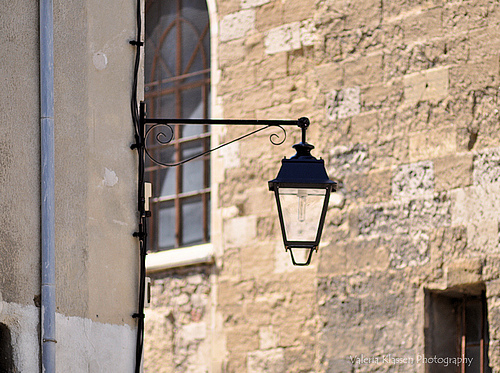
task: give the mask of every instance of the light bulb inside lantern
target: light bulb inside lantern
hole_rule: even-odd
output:
[[[298,221],[300,222],[304,222],[306,218],[306,212],[307,194],[306,190],[302,189],[298,189]]]

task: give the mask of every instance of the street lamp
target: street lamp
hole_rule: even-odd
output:
[[[136,352],[136,373],[140,372],[140,364],[142,357],[144,326],[144,298],[146,269],[145,262],[147,243],[147,219],[151,216],[147,202],[145,175],[145,160],[146,156],[156,164],[166,167],[175,167],[198,158],[230,144],[272,127],[281,129],[284,135],[282,139],[275,133],[271,134],[270,140],[273,145],[280,145],[286,140],[286,132],[283,126],[293,125],[302,128],[302,142],[293,146],[298,153],[289,159],[283,159],[281,168],[276,179],[269,181],[269,189],[275,193],[282,233],[286,250],[290,251],[293,265],[310,265],[312,251],[317,251],[325,219],[330,193],[335,190],[336,183],[330,180],[326,173],[323,160],[314,158],[309,152],[315,147],[306,142],[306,131],[310,121],[306,117],[295,120],[247,120],[146,118],[145,103],[140,103],[138,113],[136,104],[134,100],[132,106],[135,128],[135,143],[130,146],[138,151],[138,206],[139,218],[138,231],[134,232],[140,243],[140,288],[138,312],[132,316],[138,319],[138,326]],[[176,163],[168,164],[155,159],[147,146],[155,141],[163,146],[173,140],[174,131],[171,124],[188,125],[257,125],[261,127],[221,145]],[[296,262],[292,249],[305,249],[310,251],[305,262]]]
[[[286,251],[290,251],[291,259],[294,265],[304,266],[310,264],[313,251],[317,250],[321,236],[328,206],[330,193],[336,190],[336,183],[329,179],[322,159],[317,159],[310,154],[314,146],[306,142],[306,132],[310,121],[306,118],[299,118],[298,125],[302,130],[302,141],[292,147],[298,152],[289,159],[283,159],[281,168],[276,178],[268,182],[270,191],[274,191],[284,244]],[[297,262],[293,253],[294,249],[309,251],[305,262]]]
[[[314,146],[306,142],[306,131],[310,124],[309,119],[304,117],[297,120],[238,120],[216,119],[182,119],[146,118],[145,104],[141,102],[139,127],[136,142],[133,147],[139,151],[139,208],[140,216],[144,218],[139,226],[139,231],[134,234],[142,240],[146,239],[146,218],[150,216],[149,211],[145,208],[146,198],[144,190],[145,186],[144,175],[144,160],[146,156],[158,165],[166,167],[175,167],[203,156],[209,153],[271,127],[281,128],[285,137],[279,141],[279,135],[271,134],[270,140],[275,146],[283,143],[286,137],[286,132],[282,126],[294,125],[302,129],[302,138],[301,142],[293,146],[297,153],[289,159],[283,159],[281,168],[277,177],[269,182],[269,189],[275,193],[277,207],[282,234],[286,251],[290,251],[293,265],[305,266],[310,264],[313,251],[317,251],[322,232],[327,211],[330,193],[336,190],[336,183],[328,178],[324,164],[324,160],[316,158],[310,154]],[[155,134],[154,139],[162,145],[169,143],[173,138],[174,131],[170,124],[191,125],[199,124],[214,125],[261,125],[262,127],[216,147],[176,163],[168,164],[154,158],[147,146],[149,136]],[[293,249],[309,251],[305,262],[299,262],[295,260]],[[143,241],[143,251],[146,246]]]

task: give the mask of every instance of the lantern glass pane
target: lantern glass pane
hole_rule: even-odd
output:
[[[315,242],[320,221],[323,206],[326,195],[326,189],[317,189],[279,188],[279,194],[285,228],[286,236],[288,241],[298,241]]]

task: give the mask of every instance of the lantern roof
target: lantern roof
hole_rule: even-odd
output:
[[[276,186],[292,188],[296,187],[305,188],[323,188],[327,187],[334,191],[337,183],[329,179],[325,168],[323,159],[317,159],[309,153],[315,146],[302,142],[293,146],[297,153],[289,159],[283,158],[282,165],[277,177],[269,182],[269,190],[273,191]]]

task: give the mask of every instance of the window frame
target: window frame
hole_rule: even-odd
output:
[[[425,290],[425,326],[424,330],[425,340],[425,353],[426,357],[440,356],[444,357],[442,348],[439,344],[444,340],[452,343],[452,345],[446,345],[447,352],[454,351],[454,357],[467,357],[466,349],[475,345],[480,347],[480,373],[491,373],[488,357],[489,340],[487,302],[484,286],[469,287],[462,287],[445,290]],[[469,344],[467,336],[467,320],[469,316],[466,312],[468,303],[481,302],[480,338],[479,342]],[[464,363],[457,367],[451,365],[446,368],[446,372],[463,373],[468,373],[469,371]],[[444,367],[434,364],[426,364],[425,373],[443,372]],[[447,333],[443,334],[443,330],[437,331],[437,326],[444,327],[439,320],[443,320],[450,325],[446,328]],[[438,342],[436,336],[439,335]]]
[[[460,352],[461,356],[466,356],[467,347],[479,347],[480,351],[480,373],[488,373],[492,370],[487,366],[488,358],[487,354],[489,345],[488,330],[486,329],[488,324],[487,319],[487,305],[485,292],[482,292],[480,296],[463,296],[460,303],[459,308],[461,312],[460,321]],[[481,327],[480,325],[481,333],[479,342],[469,342],[467,336],[467,320],[468,316],[466,313],[467,305],[474,302],[481,302]],[[462,364],[460,371],[463,373],[468,373],[465,364]]]
[[[206,7],[207,23],[197,30],[198,41],[189,46],[188,53],[193,51],[187,62],[182,60],[185,45],[182,43],[184,26],[194,29],[193,23],[183,17],[183,3],[187,0],[170,0],[175,2],[175,16],[168,25],[161,30],[161,37],[157,46],[150,40],[153,50],[149,78],[145,76],[145,92],[144,96],[150,117],[160,117],[181,118],[187,116],[183,112],[183,94],[194,89],[201,90],[202,119],[207,119],[210,115],[211,68],[210,33],[210,20],[207,2],[203,1]],[[149,241],[148,250],[152,252],[168,250],[206,243],[210,243],[210,205],[211,201],[210,156],[205,154],[201,159],[203,171],[201,187],[186,192],[183,186],[183,174],[189,166],[177,166],[162,173],[165,168],[149,162],[145,169],[146,180],[153,184],[153,195],[150,201],[152,217],[149,221]],[[157,154],[168,147],[172,149],[174,155],[171,163],[176,163],[182,161],[183,148],[196,143],[203,153],[209,150],[211,141],[210,126],[206,125],[202,126],[199,134],[183,137],[183,126],[175,124],[171,126],[173,130],[173,140],[166,145],[148,145],[148,150],[156,160],[162,158]],[[182,207],[195,198],[201,199],[202,212],[201,233],[201,240],[186,242],[184,232],[186,219],[182,212]],[[173,245],[160,247],[160,230],[159,226],[161,205],[172,204],[174,211]],[[166,61],[162,61],[161,51],[170,32],[175,32],[175,71],[170,71]],[[175,191],[168,195],[161,195],[161,179],[166,172],[173,172],[175,180]],[[170,97],[175,103],[175,112],[164,114],[159,106],[159,100],[163,97]],[[201,69],[194,71],[190,70],[198,57],[202,62]],[[154,3],[158,3],[162,0],[151,0],[146,3],[146,20],[148,11]],[[168,133],[164,128],[151,135],[152,139],[161,132]],[[158,68],[163,68],[162,72],[157,79]],[[146,31],[146,49],[148,46],[148,35]],[[162,73],[171,74],[165,78]],[[159,22],[152,27],[158,27]]]

